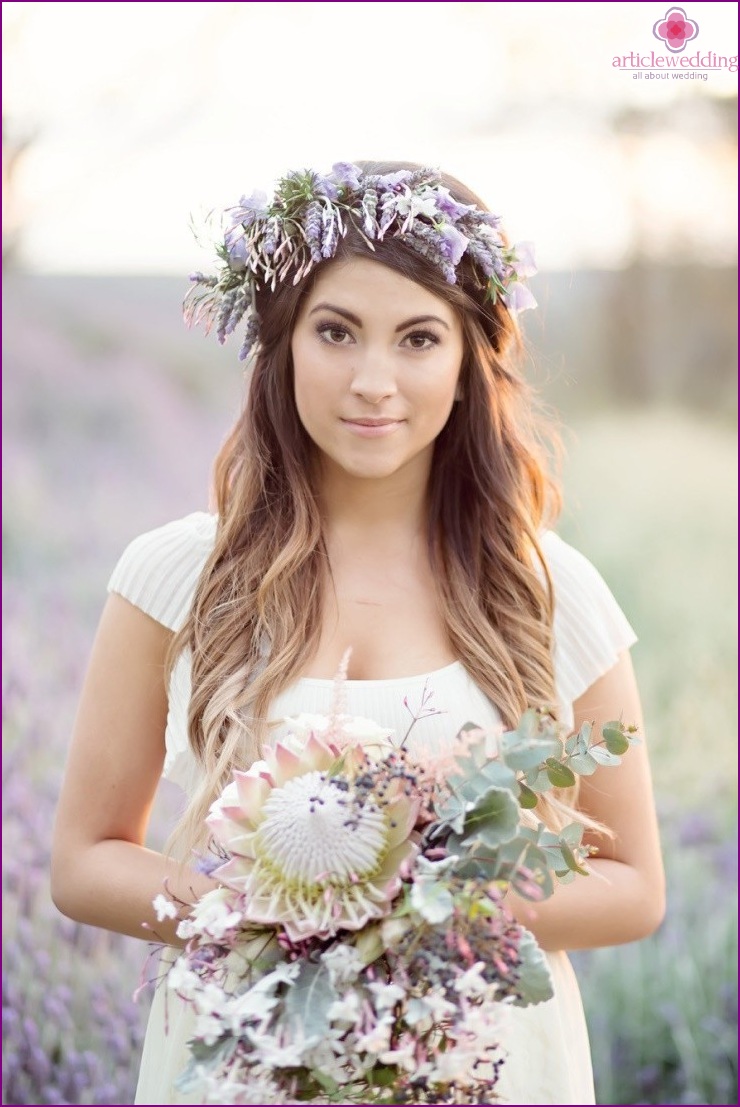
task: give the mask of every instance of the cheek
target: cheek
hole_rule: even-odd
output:
[[[325,415],[334,398],[331,379],[326,370],[325,360],[315,348],[309,348],[297,341],[293,346],[293,378],[294,396],[299,418],[307,430]]]

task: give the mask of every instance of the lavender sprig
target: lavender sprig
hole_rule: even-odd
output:
[[[457,283],[458,266],[466,255],[484,280],[488,296],[495,304],[499,299],[512,312],[537,304],[522,282],[536,272],[530,243],[508,247],[500,233],[500,217],[455,200],[436,169],[401,170],[385,174],[365,174],[355,164],[339,162],[326,177],[311,170],[290,172],[281,180],[271,200],[258,191],[227,210],[227,223],[218,253],[224,268],[217,278],[198,273],[191,278],[196,287],[185,297],[185,320],[190,324],[204,324],[207,332],[215,325],[218,341],[222,343],[245,317],[248,329],[239,355],[247,358],[258,338],[258,324],[253,312],[254,290],[261,287],[274,288],[289,278],[296,285],[320,262],[334,257],[341,239],[352,226],[372,251],[374,241],[399,236],[407,245],[441,271],[448,283]]]

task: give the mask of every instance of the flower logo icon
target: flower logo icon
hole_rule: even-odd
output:
[[[670,51],[678,53],[684,50],[687,43],[697,37],[699,29],[696,22],[687,18],[684,9],[677,7],[670,7],[666,13],[663,19],[656,22],[653,27],[654,36],[664,41]]]

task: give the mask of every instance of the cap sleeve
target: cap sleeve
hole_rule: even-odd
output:
[[[556,682],[559,699],[570,715],[572,704],[600,677],[615,665],[621,652],[631,647],[637,640],[636,634],[600,573],[586,557],[550,530],[541,537],[541,546],[552,577],[554,594],[554,657]]]
[[[108,591],[118,594],[170,630],[177,631],[183,625],[192,602],[196,584],[206,560],[213,548],[216,530],[216,516],[203,512],[197,512],[138,536],[127,546],[115,567],[108,583]]]

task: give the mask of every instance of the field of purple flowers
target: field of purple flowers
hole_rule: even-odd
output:
[[[5,654],[3,1052],[4,1104],[123,1104],[132,1099],[148,1001],[132,1001],[147,957],[147,945],[63,920],[50,903],[47,870],[53,813],[81,680],[110,570],[127,541],[143,530],[207,505],[209,463],[240,401],[241,383],[235,348],[223,350],[181,329],[177,281],[159,280],[13,278],[5,286]],[[670,913],[662,930],[647,942],[576,958],[591,1027],[599,1102],[613,1104],[736,1103],[736,852],[730,844],[736,821],[732,772],[737,724],[733,699],[733,621],[729,590],[733,525],[729,476],[734,445],[729,430],[674,413],[646,412],[583,420],[565,479],[572,507],[561,532],[597,561],[642,637],[635,652],[655,754],[656,779],[670,878]],[[163,789],[151,831],[152,845],[161,845],[179,804],[174,790]]]

